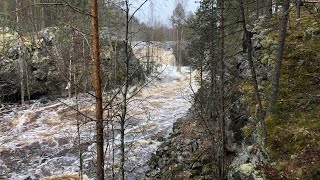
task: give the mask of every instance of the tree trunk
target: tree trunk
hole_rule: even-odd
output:
[[[21,100],[21,104],[24,105],[25,103],[25,91],[24,74],[24,66],[25,68],[24,61],[24,56],[22,57],[20,57],[18,64],[19,62],[19,67],[20,83],[20,90]],[[19,17],[18,4],[18,0],[15,0],[15,21],[17,30],[18,30],[19,24]],[[19,33],[19,38],[21,38],[20,35]]]
[[[26,81],[26,85],[27,93],[28,101],[32,100],[31,99],[30,88],[30,82],[29,71],[27,62],[25,62],[24,67],[25,65],[25,69]]]
[[[127,110],[127,96],[129,84],[129,71],[130,55],[128,47],[129,45],[129,4],[128,0],[126,0],[125,3],[126,7],[126,11],[125,38],[125,47],[126,65],[125,63],[126,68],[125,77],[125,81],[124,92],[122,92],[123,96],[122,108],[122,112],[120,125],[121,127],[120,131],[121,137],[121,142],[120,146],[121,156],[120,164],[121,178],[123,180],[125,179],[125,171],[124,167],[125,161],[125,126]]]
[[[259,19],[259,8],[260,10],[259,4],[259,0],[256,0],[256,18]]]
[[[296,17],[298,20],[301,16],[301,0],[295,0],[297,1],[296,4],[297,2],[296,6],[297,10],[296,8]]]
[[[257,77],[253,61],[252,54],[252,47],[251,36],[251,32],[248,31],[246,27],[246,21],[245,17],[243,0],[240,0],[240,9],[242,18],[243,28],[245,35],[245,41],[248,57],[249,67],[250,65],[250,70],[252,81],[254,88],[255,99],[256,103],[258,106],[258,112],[259,122],[261,123],[262,131],[262,135],[263,143],[264,143],[267,137],[267,132],[265,123],[264,118],[264,114],[261,99],[259,92],[258,86]]]
[[[78,98],[78,87],[76,87],[75,92],[76,100],[77,116],[77,135],[78,145],[79,161],[79,180],[83,180],[83,155],[81,141],[81,132],[80,125],[81,127],[80,120],[81,115],[80,112]]]
[[[225,121],[224,102],[224,75],[225,71],[224,62],[224,37],[225,36],[224,29],[224,0],[221,0],[221,6],[220,4],[221,13],[221,17],[220,21],[221,27],[221,32],[220,36],[221,40],[221,48],[220,67],[221,67],[220,72],[220,123],[221,143],[221,153],[220,174],[220,178],[223,179],[224,179],[224,167],[225,159],[224,161],[225,155]]]
[[[181,58],[180,56],[181,52],[180,54],[181,50],[181,35],[180,37],[181,31],[181,27],[179,24],[177,27],[177,45],[176,49],[177,47],[176,53],[177,51],[177,57],[176,61],[177,71],[181,72],[179,71],[181,71],[180,62]]]
[[[180,33],[179,34],[179,51],[178,58],[179,56],[178,64],[178,68],[177,68],[179,72],[181,71],[182,59],[182,40],[183,30],[183,26],[181,25],[179,29]]]
[[[20,77],[20,83],[21,99],[21,104],[24,105],[25,103],[25,90],[24,75],[24,60],[23,58],[25,57],[20,57],[20,59],[18,63],[19,63],[19,67],[20,73],[19,71]]]
[[[37,3],[36,0],[33,0],[34,6],[32,7],[33,9],[33,17],[32,17],[34,32],[37,32],[38,31],[37,18],[37,6],[35,4]]]
[[[41,11],[40,9],[41,13],[40,17],[41,21],[40,28],[41,29],[45,28],[45,24],[46,26],[45,21],[45,14],[44,5],[41,5]],[[43,0],[40,2],[44,3]]]
[[[100,58],[100,54],[99,35],[98,12],[98,7],[97,0],[91,0],[92,8],[91,6],[92,22],[92,52],[94,64],[94,83],[93,81],[95,91],[96,107],[96,137],[97,159],[97,169],[96,173],[97,177],[98,180],[103,180],[104,178],[104,155],[103,151],[104,147],[103,146],[104,142],[103,131],[104,127],[103,126],[103,118],[102,95],[101,77]]]
[[[5,34],[5,32],[6,22],[4,18],[2,18],[2,24],[3,22],[2,27],[2,40],[3,38],[2,43],[2,50],[1,54],[4,54],[5,50],[5,47],[4,49],[6,42],[4,41],[5,37],[6,32]],[[7,6],[6,1],[3,2],[3,6],[2,8],[4,9],[2,9],[5,14],[7,13]]]
[[[147,56],[146,54],[147,58],[147,66],[146,64],[147,68],[146,66],[147,71],[147,75],[151,74],[150,73],[150,48],[151,44],[150,40],[151,42],[150,34],[148,34],[147,45]],[[150,31],[149,29],[148,31]]]
[[[272,83],[269,100],[268,103],[267,111],[267,115],[270,113],[275,104],[277,97],[279,87],[280,73],[283,55],[284,53],[285,43],[285,39],[287,30],[287,26],[289,15],[290,0],[284,0],[283,7],[283,11],[282,16],[280,22],[279,37],[278,48],[274,70],[273,78],[272,79]]]
[[[266,11],[266,15],[269,20],[272,16],[272,0],[267,0]]]
[[[18,0],[15,0],[15,13],[16,23],[16,27],[19,27],[19,11],[18,4]]]
[[[69,62],[69,73],[68,84],[67,88],[68,86],[68,97],[71,98],[72,96],[72,58],[71,53],[70,51]]]

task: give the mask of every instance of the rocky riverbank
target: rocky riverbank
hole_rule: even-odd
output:
[[[200,130],[203,128],[199,119],[195,119],[191,112],[185,117],[179,119],[174,123],[173,127],[173,131],[169,137],[163,141],[156,152],[152,156],[149,162],[151,169],[147,174],[148,179],[212,179],[211,164],[211,155],[213,155],[209,153],[211,147],[209,146],[210,140],[208,137],[207,132]]]
[[[167,138],[153,155],[149,162],[151,169],[146,176],[150,179],[217,179],[215,172],[217,173],[219,157],[216,157],[215,153],[217,150],[213,142],[215,137],[210,129],[214,127],[213,122],[206,122],[200,118],[197,112],[191,110],[188,115],[178,120],[173,127],[173,133]],[[243,87],[234,86],[242,80],[251,78],[251,76],[245,53],[241,53],[227,61],[228,69],[234,71],[226,76],[227,80],[225,88],[230,89],[231,95],[227,98],[232,102],[226,110],[226,144],[225,149],[226,155],[224,164],[225,168],[225,179],[247,180],[250,179],[264,179],[264,175],[257,170],[259,166],[268,163],[268,158],[264,149],[261,145],[261,140],[257,132],[246,134],[244,128],[251,125],[255,122],[251,116],[247,112],[247,105],[244,100],[243,92],[241,91]],[[265,81],[268,74],[268,70],[263,64],[256,62],[258,81]],[[260,51],[260,42],[264,34],[257,31],[253,39],[254,45],[254,55],[259,57]]]

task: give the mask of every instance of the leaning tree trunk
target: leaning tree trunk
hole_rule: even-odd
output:
[[[272,79],[272,83],[269,100],[268,103],[267,111],[267,115],[270,113],[275,104],[277,98],[279,86],[280,74],[281,67],[283,54],[284,54],[285,43],[285,39],[287,30],[287,24],[289,16],[289,14],[290,0],[284,0],[283,7],[283,11],[280,23],[279,36],[278,48],[274,70],[273,78]]]
[[[259,92],[257,78],[256,72],[253,61],[252,54],[252,50],[251,33],[247,30],[246,23],[245,15],[244,10],[244,5],[243,0],[240,0],[240,7],[242,22],[243,28],[245,35],[245,42],[248,56],[248,60],[250,68],[251,75],[252,81],[254,88],[255,99],[256,103],[258,106],[258,115],[259,121],[261,125],[262,131],[262,135],[263,143],[264,143],[267,137],[267,132],[265,123],[264,118],[264,114],[261,99]]]
[[[97,0],[93,0],[91,1],[92,5],[91,9],[92,17],[92,52],[94,64],[94,83],[93,81],[95,91],[96,107],[96,137],[97,159],[96,174],[98,180],[103,180],[104,178],[104,166],[103,139],[104,141],[103,132],[103,118],[102,95],[101,76],[100,59],[100,55],[99,48],[100,50],[99,39],[99,35],[98,12],[98,5]]]

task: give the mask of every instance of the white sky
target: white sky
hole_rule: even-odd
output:
[[[152,1],[154,5],[154,10],[153,12],[154,16],[154,20],[160,21],[164,24],[171,25],[169,19],[175,7],[175,0],[149,0],[142,8],[141,10],[136,13],[136,17],[138,17],[140,21],[145,22],[145,23],[150,22],[151,11],[150,5],[150,1]],[[199,5],[199,3],[196,3],[195,0],[185,0],[186,6],[186,14],[190,11],[195,12]],[[132,7],[130,8],[134,9],[138,8],[144,0],[132,0]]]

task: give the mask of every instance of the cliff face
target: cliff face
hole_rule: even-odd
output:
[[[80,33],[74,32],[67,28],[50,27],[43,30],[37,33],[22,34],[6,29],[0,30],[0,101],[9,102],[19,102],[23,89],[26,101],[29,95],[31,99],[36,99],[41,97],[66,96],[69,92],[69,95],[75,92],[75,87],[78,87],[80,92],[87,90],[92,90],[91,80],[92,64],[90,54],[90,42]],[[124,44],[122,41],[114,41],[109,45],[101,47],[101,65],[104,84],[108,84],[108,88],[115,88],[124,82],[125,63]],[[130,83],[136,84],[145,79],[144,68],[136,57],[133,54],[130,58]],[[102,43],[108,40],[101,39]]]
[[[21,90],[21,83],[23,83],[25,91],[29,91],[31,97],[35,97],[47,94],[50,92],[56,93],[60,93],[63,86],[63,81],[59,73],[59,69],[58,64],[54,56],[58,53],[55,47],[56,42],[55,41],[54,29],[46,29],[36,34],[21,35],[15,32],[13,32],[7,29],[5,32],[0,33],[2,41],[2,47],[1,45],[2,55],[0,61],[0,75],[1,87],[0,85],[1,98],[5,101],[19,101]]]
[[[250,174],[253,178],[258,170],[264,174],[263,178],[270,179],[315,179],[319,178],[320,140],[319,128],[319,96],[320,92],[319,79],[320,66],[319,65],[320,23],[316,13],[303,8],[301,19],[295,19],[295,10],[291,11],[285,50],[281,68],[280,85],[276,106],[269,116],[266,117],[266,121],[268,134],[267,142],[261,147],[257,146],[259,143],[259,126],[257,130],[249,123],[241,129],[246,137],[243,142],[247,142],[249,137],[252,141],[252,145],[242,146],[243,150],[239,151],[233,163],[233,169],[229,174],[231,179],[245,179],[243,175]],[[259,89],[261,94],[263,107],[266,106],[271,85],[271,81],[277,48],[279,31],[273,27],[278,27],[278,16],[274,16],[270,21],[257,24],[253,30],[254,35],[252,39],[255,51],[254,53],[258,75]],[[246,110],[246,114],[249,119],[257,119],[257,109],[253,97],[253,87],[245,76],[239,83],[240,99]],[[253,158],[247,158],[248,153],[258,155]],[[241,172],[241,177],[233,171]],[[239,164],[242,158],[244,163]],[[259,147],[257,151],[255,147]]]

